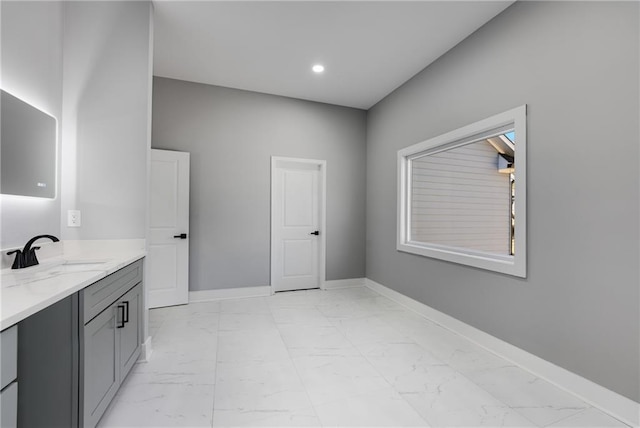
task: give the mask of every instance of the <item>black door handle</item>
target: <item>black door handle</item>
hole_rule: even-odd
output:
[[[318,231],[313,231],[315,232],[311,232],[310,235],[315,235],[317,236],[321,233]]]
[[[124,328],[125,322],[124,317],[125,319],[125,306],[120,304],[117,305],[116,324],[121,323],[122,324],[115,326],[119,329],[120,328]],[[120,313],[123,316],[119,317]],[[120,312],[120,309],[122,309],[122,312]]]
[[[187,238],[187,234],[186,233],[182,233],[178,235],[175,235],[173,236],[174,238],[185,239]]]
[[[123,312],[123,324],[129,322],[129,302],[127,301],[123,301],[124,308],[125,308]]]

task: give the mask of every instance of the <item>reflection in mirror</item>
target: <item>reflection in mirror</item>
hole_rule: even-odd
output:
[[[1,174],[0,189],[2,194],[16,195],[47,198],[55,198],[56,190],[57,123],[55,118],[12,95],[2,90],[0,111],[1,123],[0,142]]]
[[[514,166],[515,150],[515,133],[510,129],[497,135],[431,153],[417,155],[410,160],[411,182],[410,241],[457,247],[504,255],[513,255],[515,251],[514,245],[515,213],[513,207],[515,195],[515,170]]]

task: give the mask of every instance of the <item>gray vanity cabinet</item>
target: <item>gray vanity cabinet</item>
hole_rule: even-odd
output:
[[[84,387],[84,392],[81,396],[84,417],[84,426],[95,426],[101,416],[104,412],[117,391],[120,383],[119,374],[119,343],[116,325],[117,317],[115,305],[102,312],[84,327],[84,377],[83,381]]]
[[[18,325],[18,365],[17,369],[18,389],[18,412],[17,419],[18,427],[78,427],[78,345],[79,341],[78,294],[74,294],[22,320]]]
[[[137,262],[86,288],[81,294],[81,306],[84,310],[85,323],[81,347],[81,372],[83,376],[80,381],[81,392],[82,426],[94,428],[118,390],[119,386],[140,356],[142,340],[142,318],[143,310],[142,287],[142,262]]]
[[[11,428],[17,426],[17,360],[17,325],[5,330],[0,333],[0,427],[5,428]]]
[[[142,338],[141,334],[142,298],[142,285],[138,284],[84,326],[84,392],[83,396],[84,422],[85,427],[95,426],[116,393],[121,383],[140,356]]]
[[[9,330],[2,331],[2,428],[12,426],[8,418],[13,414],[3,409],[14,406],[12,399],[17,388],[17,427],[33,427],[94,428],[116,393],[122,382],[139,357],[142,345],[143,289],[143,261],[139,260],[115,272],[58,302],[26,318],[18,324],[17,341],[17,375],[7,368],[12,360],[4,357],[15,352],[10,352],[9,339],[16,340]],[[9,382],[17,377],[14,387],[5,385],[5,377]]]

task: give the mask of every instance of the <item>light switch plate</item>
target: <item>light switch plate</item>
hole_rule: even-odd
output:
[[[81,225],[81,211],[79,210],[68,210],[68,227],[80,227]]]

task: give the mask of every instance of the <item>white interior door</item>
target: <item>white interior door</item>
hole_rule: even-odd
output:
[[[146,260],[148,277],[145,282],[148,294],[149,307],[154,308],[188,303],[189,229],[189,175],[190,153],[151,149],[150,222],[148,252]]]
[[[325,165],[324,161],[294,159],[273,157],[272,162],[272,238],[271,283],[274,292],[279,291],[318,288],[324,281],[324,197],[324,175]]]

